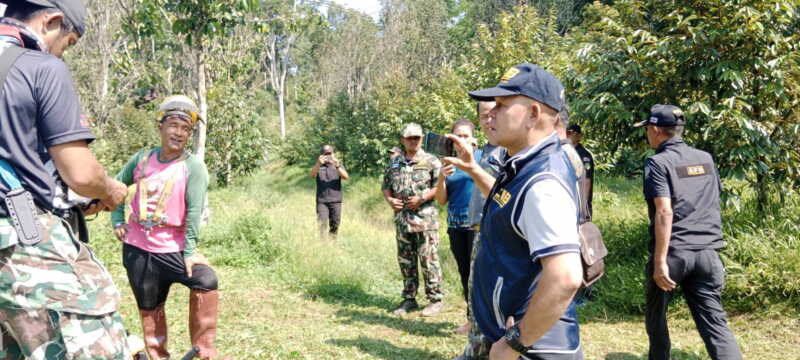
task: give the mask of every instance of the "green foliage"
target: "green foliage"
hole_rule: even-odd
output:
[[[576,120],[584,122],[591,136],[605,140],[597,143],[601,152],[618,161],[623,148],[640,148],[644,132],[629,127],[633,122],[646,116],[651,104],[670,103],[682,106],[689,117],[686,136],[690,142],[714,155],[723,176],[746,180],[758,189],[760,203],[767,203],[770,190],[785,191],[789,183],[800,176],[800,153],[797,146],[800,124],[796,108],[800,101],[800,86],[797,24],[800,18],[795,0],[736,1],[732,0],[657,2],[626,0],[607,6],[595,4],[588,10],[584,33],[576,36],[583,44],[568,78],[573,91],[569,93]]]
[[[152,148],[161,145],[155,117],[156,110],[154,104],[150,104],[137,108],[130,104],[124,104],[118,112],[113,121],[104,126],[98,128],[97,139],[91,145],[92,150],[97,158],[109,171],[113,175],[122,168],[132,155],[140,150]],[[119,139],[126,139],[120,142]]]
[[[240,95],[238,89],[234,86],[222,84],[218,84],[209,92],[210,117],[216,120],[209,124],[208,133],[208,157],[209,171],[216,175],[217,182],[223,186],[231,184],[236,179],[252,172],[261,165],[267,147],[266,139],[262,133],[260,119],[250,98]]]

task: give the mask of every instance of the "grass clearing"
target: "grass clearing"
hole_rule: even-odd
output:
[[[304,168],[271,166],[236,185],[211,191],[212,223],[203,229],[200,251],[209,256],[219,275],[222,295],[218,345],[222,352],[240,359],[450,359],[460,352],[466,339],[452,330],[463,322],[465,306],[460,294],[460,282],[443,228],[440,249],[445,279],[446,309],[436,318],[422,318],[417,311],[401,319],[388,313],[400,300],[401,283],[390,211],[383,202],[377,179],[355,177],[345,184],[345,200],[339,238],[335,244],[318,241],[314,209],[314,184]],[[599,183],[595,191],[595,211],[597,215],[605,235],[624,239],[614,247],[618,250],[609,261],[609,272],[597,296],[601,299],[579,309],[585,358],[627,360],[646,358],[647,342],[642,316],[634,315],[643,296],[635,274],[643,278],[643,268],[623,267],[626,259],[646,260],[646,228],[642,229],[646,210],[636,181],[613,179]],[[734,315],[730,321],[746,359],[799,359],[800,355],[800,320],[794,307],[778,304],[757,312]],[[92,245],[110,270],[123,294],[122,313],[129,332],[141,334],[137,310],[121,262],[121,246],[114,240],[105,214],[91,224],[94,231]],[[677,300],[669,316],[675,359],[708,359],[683,300]],[[187,323],[188,291],[180,285],[173,287],[167,306],[172,356],[179,355],[189,347]],[[418,299],[423,306],[427,303],[421,293]]]

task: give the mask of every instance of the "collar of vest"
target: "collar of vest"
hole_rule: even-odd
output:
[[[676,145],[683,144],[684,142],[682,138],[676,137],[674,137],[667,140],[666,140],[661,144],[660,144],[656,150],[656,153],[659,153],[663,151],[668,147]]]
[[[502,166],[504,172],[505,172],[512,177],[515,175],[526,165],[533,160],[540,157],[548,155],[561,149],[560,140],[555,132],[553,133],[535,145],[527,148],[515,155],[509,158],[507,157]]]
[[[37,50],[46,52],[46,46],[42,38],[21,22],[12,18],[4,17],[0,19],[0,36],[4,36],[15,39],[19,42],[17,45],[33,50]]]

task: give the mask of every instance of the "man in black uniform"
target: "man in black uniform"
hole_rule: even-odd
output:
[[[582,131],[580,126],[576,124],[571,124],[567,130],[567,135],[579,156],[583,164],[585,172],[585,177],[580,181],[583,181],[582,192],[587,192],[580,194],[587,198],[589,212],[590,218],[592,213],[593,181],[594,168],[595,168],[594,160],[592,154],[581,144],[582,136]]]
[[[712,359],[742,359],[741,353],[732,332],[728,327],[726,315],[721,303],[721,292],[724,285],[724,269],[717,251],[725,246],[722,236],[719,196],[721,184],[714,162],[710,154],[688,146],[681,138],[685,121],[682,111],[677,106],[657,104],[651,108],[651,117],[633,126],[646,126],[648,144],[656,150],[656,154],[647,159],[644,170],[644,194],[647,202],[650,221],[651,257],[647,265],[646,306],[646,327],[650,342],[649,359],[670,359],[670,343],[666,318],[667,307],[673,291],[677,285],[681,286],[699,332]]]
[[[341,219],[341,207],[342,203],[341,184],[341,180],[345,180],[349,179],[349,175],[338,159],[335,158],[333,145],[324,145],[321,150],[321,154],[317,159],[315,166],[311,170],[309,176],[316,179],[316,192],[317,214],[320,227],[320,237],[325,239],[329,229],[330,239],[335,240],[337,235],[338,229]],[[325,229],[326,225],[330,228]]]

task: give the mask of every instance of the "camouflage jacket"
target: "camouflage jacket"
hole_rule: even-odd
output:
[[[438,179],[442,163],[434,156],[419,150],[413,159],[407,160],[403,154],[392,159],[385,171],[381,190],[390,190],[393,197],[404,200],[412,196],[420,196],[426,191],[434,187]],[[418,210],[414,211],[405,208],[395,213],[395,221],[400,232],[419,232],[429,230],[435,230],[439,228],[438,211],[433,200],[424,203]]]

